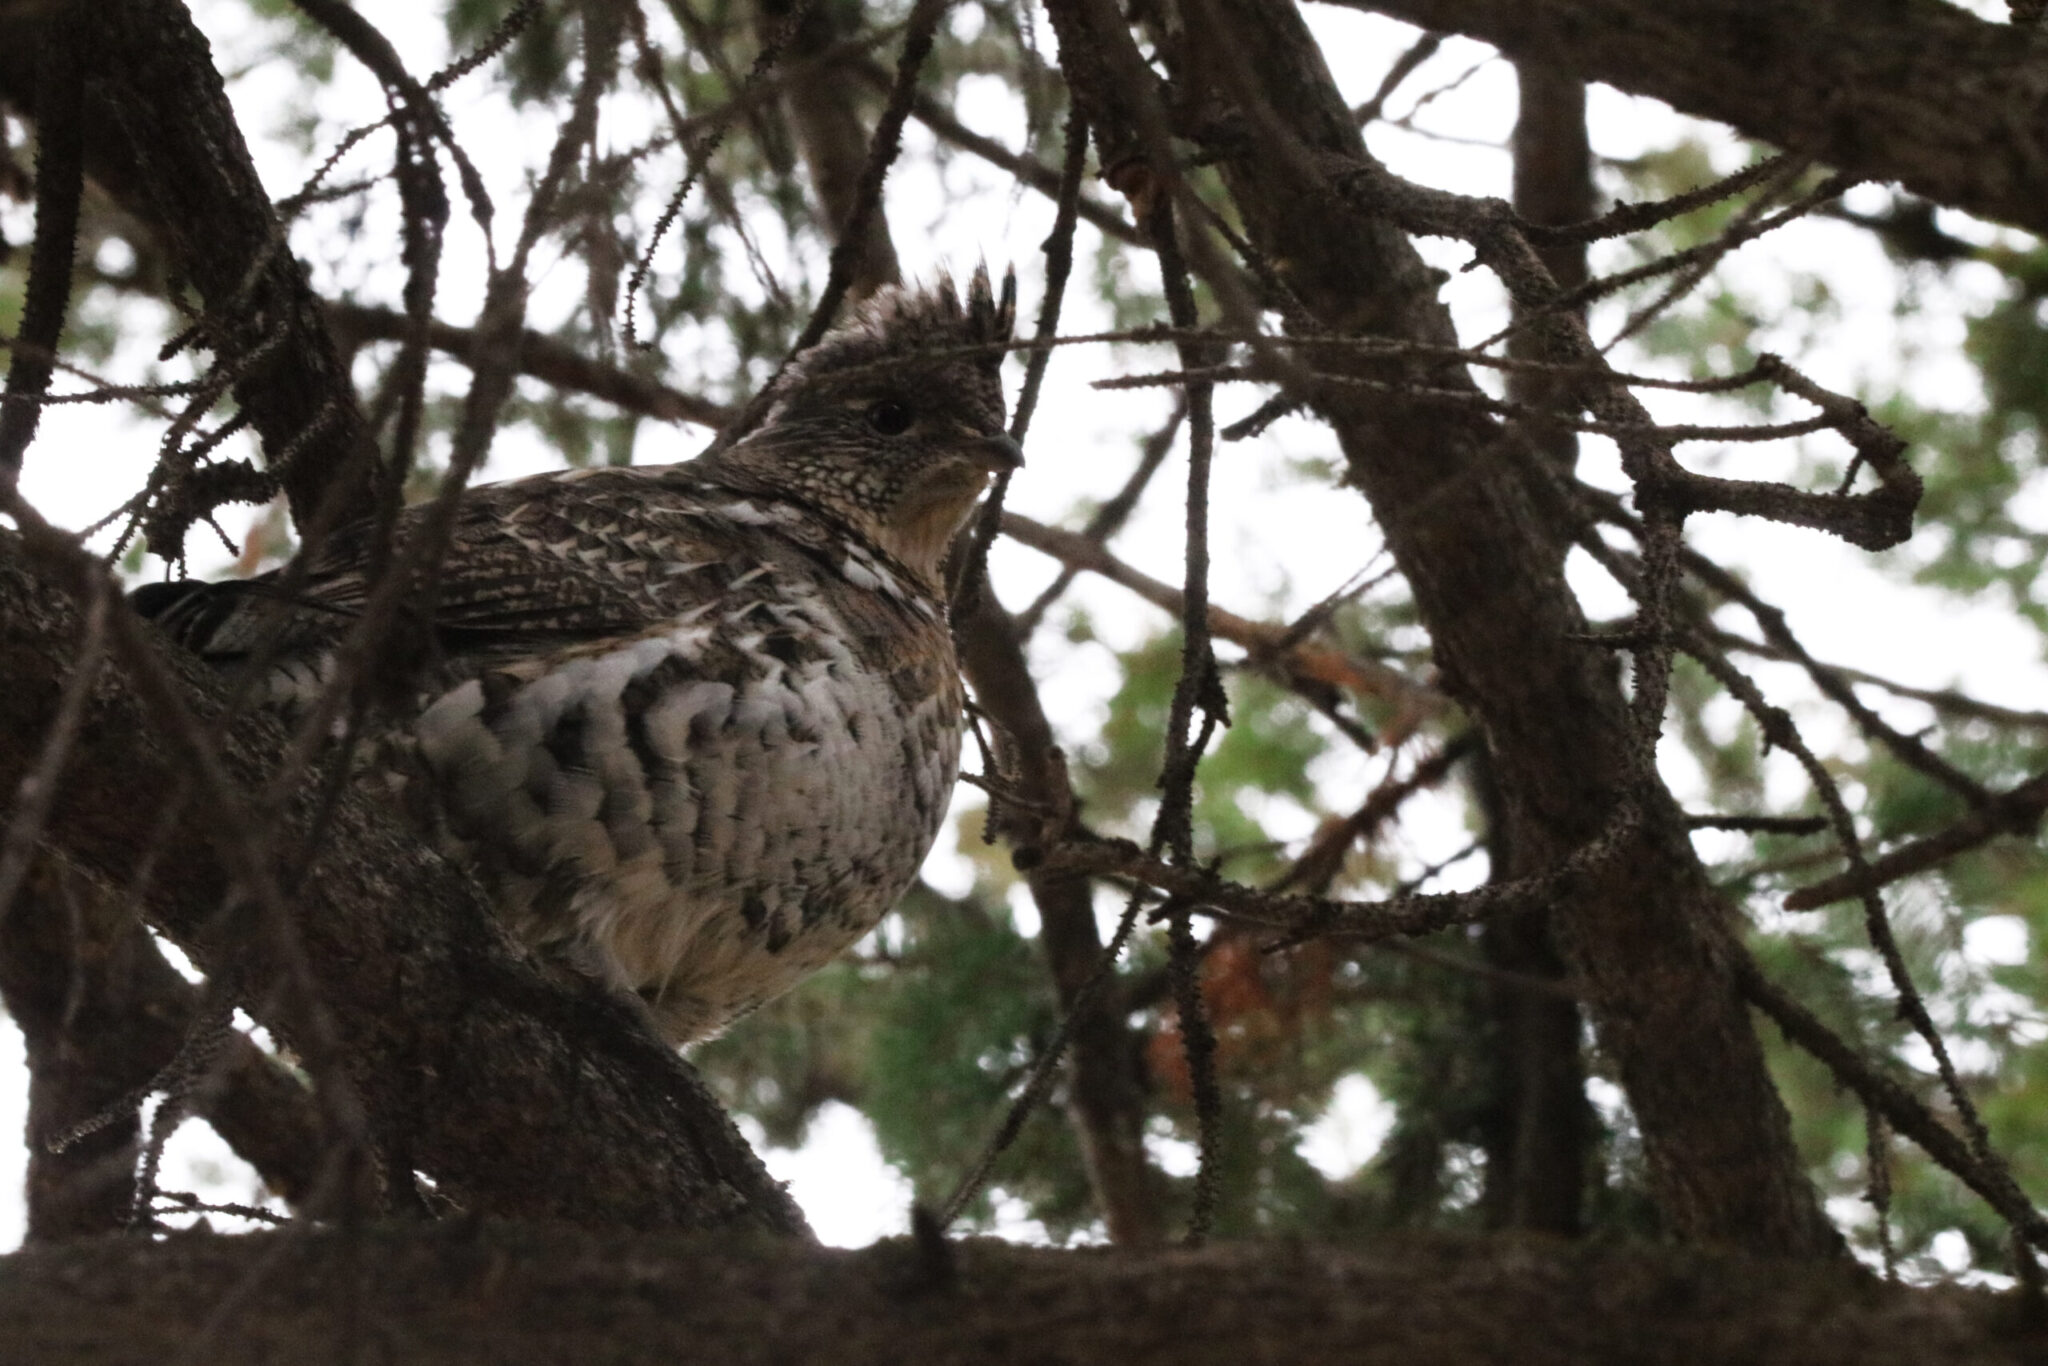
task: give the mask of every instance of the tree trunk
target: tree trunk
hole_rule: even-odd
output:
[[[788,87],[783,97],[821,213],[820,218],[834,237],[843,233],[856,207],[860,179],[868,153],[868,130],[859,109],[863,83],[849,63],[820,63],[813,75]],[[900,279],[900,269],[884,207],[878,203],[864,225],[848,296],[855,302]],[[858,7],[826,2],[805,4],[789,48],[789,60],[798,61],[825,53],[853,31],[861,17]],[[760,26],[764,40],[778,30],[800,6],[792,0],[763,0]]]
[[[1412,589],[1447,690],[1475,714],[1495,759],[1512,841],[1528,867],[1550,867],[1600,835],[1632,781],[1627,708],[1607,654],[1573,639],[1588,628],[1562,576],[1563,545],[1535,506],[1494,422],[1456,410],[1328,387],[1314,396]],[[1568,886],[1552,910],[1554,930],[1641,1123],[1652,1190],[1670,1227],[1685,1237],[1780,1253],[1825,1254],[1841,1247],[1808,1182],[1730,967],[1741,951],[1729,906],[1711,889],[1672,802],[1659,789],[1614,856]],[[1316,328],[1454,345],[1457,340],[1430,271],[1398,229],[1348,212],[1324,182],[1304,180],[1296,158],[1259,154],[1254,136],[1224,150],[1220,167],[1253,242],[1316,316]],[[1189,4],[1174,41],[1161,45],[1176,79],[1175,108],[1211,116],[1240,87],[1309,148],[1368,163],[1362,139],[1297,9],[1281,0],[1242,0],[1229,6]],[[1050,6],[1066,68],[1113,169],[1137,154],[1136,103],[1152,93],[1109,78],[1139,62],[1128,30],[1092,22],[1108,5],[1061,0]],[[1348,361],[1362,373],[1438,385],[1471,384],[1468,376],[1441,363],[1388,374],[1387,363]]]
[[[1490,980],[1486,989],[1487,1027],[1480,1033],[1491,1074],[1495,1122],[1489,1126],[1483,1207],[1491,1224],[1569,1235],[1579,1232],[1594,1129],[1581,1053],[1582,1020],[1577,1003],[1565,995],[1543,993],[1539,983],[1564,978],[1548,907],[1497,916],[1482,929],[1481,947],[1488,964],[1507,975]],[[1592,217],[1594,196],[1583,83],[1556,70],[1524,63],[1517,67],[1521,104],[1513,138],[1515,208],[1528,221],[1557,225]],[[1487,822],[1491,877],[1502,881],[1541,872],[1518,855],[1492,774],[1493,757],[1483,751],[1474,762]],[[1541,457],[1568,474],[1577,463],[1578,437],[1569,427],[1530,421],[1521,428]],[[1516,371],[1509,375],[1509,397],[1532,407],[1575,410],[1556,379],[1540,372]],[[1561,288],[1574,288],[1588,277],[1583,244],[1549,245],[1542,258]],[[1510,340],[1510,354],[1542,360],[1534,334],[1523,331]]]

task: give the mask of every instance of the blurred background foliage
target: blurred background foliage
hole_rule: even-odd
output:
[[[1244,929],[1214,927],[1201,968],[1225,1089],[1220,1232],[1350,1237],[1399,1226],[1485,1225],[1484,1124],[1495,1097],[1477,932],[1358,951],[1323,941],[1276,952]],[[545,321],[548,334],[580,352],[725,404],[741,403],[767,376],[813,303],[829,246],[779,101],[749,101],[708,156],[713,113],[738,92],[771,21],[738,0],[666,0],[645,53],[628,46],[610,150],[579,168],[551,237],[582,298]],[[859,950],[693,1055],[725,1099],[777,1146],[799,1146],[822,1106],[854,1106],[923,1202],[941,1203],[973,1161],[1060,1020],[1028,891],[968,804],[947,889],[923,883]],[[2048,250],[1888,192],[1861,198],[1848,226],[1882,242],[1902,327],[1964,267],[1990,302],[1967,315],[1961,353],[1980,381],[1981,402],[1932,407],[1880,372],[1862,397],[1912,444],[1927,487],[1919,538],[1882,561],[1898,583],[1999,605],[2047,633],[2043,521],[2022,508],[2048,447]],[[2032,839],[2000,841],[1896,886],[1889,900],[1907,956],[2000,1144],[2028,1189],[2048,1191],[2047,861]],[[1201,766],[1195,845],[1236,881],[1268,883],[1367,794],[1353,742],[1300,697],[1225,649],[1232,723]],[[1853,902],[1796,915],[1777,909],[1785,893],[1837,868],[1823,836],[1701,832],[1715,875],[1751,917],[1751,944],[1772,978],[1941,1107],[1929,1060],[1901,1022]],[[1091,716],[1060,722],[1085,819],[1098,830],[1142,839],[1156,804],[1161,738],[1181,649],[1169,615],[1141,606],[1110,632],[1086,601],[1054,604],[1032,645],[1041,665],[1085,658],[1109,680]],[[1632,338],[1629,365],[1706,378],[1825,337],[1841,316],[1828,279],[1787,267],[1760,298],[1745,277],[1717,271]],[[91,368],[144,343],[140,382],[180,373],[146,355],[190,304],[117,209],[89,200],[70,355]],[[1024,111],[1025,152],[1057,165],[1063,105],[1043,20],[1027,6],[989,0],[956,8],[923,88],[942,107],[993,81]],[[1665,746],[1690,758],[1682,798],[1701,812],[1812,814],[1810,794],[1773,778],[1755,726],[1702,670],[1680,665]],[[1148,1140],[1171,1216],[1185,1211],[1195,1138],[1190,1089],[1158,936],[1143,930],[1109,986],[1141,1044]],[[1059,1085],[967,1219],[1062,1240],[1102,1236]],[[1463,763],[1429,794],[1434,860],[1394,822],[1353,846],[1329,876],[1332,894],[1369,897],[1485,871],[1485,808]],[[1874,1256],[1868,1141],[1862,1107],[1763,1027],[1802,1150],[1838,1221]],[[1908,1270],[2004,1269],[2003,1225],[1907,1144],[1892,1142],[1892,1236]],[[1963,771],[1999,789],[2048,767],[2048,720],[1892,697],[1884,711]],[[1931,832],[1963,813],[1954,794],[1824,719],[1811,735],[1880,845]],[[1627,1105],[1588,1040],[1589,1093],[1598,1126],[1586,1219],[1592,1233],[1654,1232]],[[570,465],[629,461],[649,419],[526,381],[507,420]],[[501,61],[471,75],[543,128],[569,101],[582,33],[575,17],[546,4]],[[1405,587],[1394,577],[1335,605],[1319,635],[1346,653],[1422,671],[1428,658]],[[1162,316],[1155,274],[1129,246],[1098,236],[1074,283],[1077,314],[1121,329]],[[337,51],[284,0],[241,0],[256,21],[236,55],[242,69],[283,68],[307,92],[335,79]],[[1690,135],[1659,151],[1597,166],[1602,200],[1661,198],[1725,174],[1727,157]],[[12,250],[0,259],[0,333],[17,326],[25,264],[21,211],[33,149],[13,124],[0,166]],[[338,259],[381,250],[390,207],[372,182],[308,214]],[[1604,248],[1595,270],[1613,270],[1712,239],[1743,209],[1738,199]],[[340,131],[310,96],[255,112],[256,132],[318,159]],[[699,171],[636,302],[640,347],[619,334],[626,285],[686,161]],[[1312,1159],[1337,1097],[1386,1131],[1363,1165]],[[871,61],[887,63],[906,5],[826,0],[835,34],[877,37]],[[1464,727],[1453,707],[1419,719],[1371,772],[1404,773]],[[473,48],[507,15],[508,0],[440,0],[450,51]],[[289,527],[275,511],[256,521],[234,568],[251,573],[289,555]],[[1330,490],[1328,458],[1292,447],[1270,463],[1275,483]],[[390,297],[297,239],[324,286],[389,305]],[[396,348],[371,341],[354,358],[361,391],[373,394]],[[453,423],[462,376],[450,365],[428,419],[443,437]],[[1398,709],[1382,697],[1347,701],[1367,730],[1382,731]],[[1604,304],[1617,320],[1662,292],[1656,280]],[[1838,456],[1801,449],[1801,479],[1839,475]],[[1444,58],[1411,78],[1419,91],[1462,67]],[[1104,925],[1122,909],[1120,892],[1096,889]],[[1354,54],[1377,77],[1399,51]],[[907,264],[918,223],[898,222]],[[682,149],[664,101],[685,121]]]

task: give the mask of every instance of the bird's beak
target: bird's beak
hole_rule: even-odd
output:
[[[1006,433],[975,439],[970,448],[980,457],[992,472],[1005,473],[1016,470],[1024,464],[1024,453],[1019,443]]]

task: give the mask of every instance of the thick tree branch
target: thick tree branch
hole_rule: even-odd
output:
[[[228,973],[253,1015],[289,1043],[307,1040],[312,1009],[325,1008],[338,1064],[361,1100],[371,1135],[398,1170],[421,1170],[468,1210],[643,1226],[749,1224],[794,1232],[803,1222],[689,1069],[598,987],[550,983],[505,938],[475,885],[362,796],[344,795],[332,810],[312,866],[291,892],[292,922],[318,1002],[290,992],[297,978],[242,912],[249,884],[233,885],[206,850],[222,836],[220,816],[193,804],[169,832],[158,831],[157,808],[133,795],[185,791],[195,770],[189,746],[147,699],[169,693],[206,727],[227,726],[214,764],[244,791],[262,791],[285,739],[261,716],[230,721],[220,682],[196,664],[163,654],[149,687],[138,691],[134,652],[117,648],[93,693],[48,825],[47,843],[64,859],[116,888],[134,885],[158,836],[174,856],[154,859],[147,904],[154,920],[212,974]],[[38,753],[79,634],[69,596],[98,566],[42,532],[37,554],[56,580],[33,571],[16,536],[0,543],[0,791],[11,795]],[[309,777],[280,814],[274,848],[299,848],[316,818],[318,783]]]
[[[201,341],[223,359],[259,351],[263,358],[238,376],[234,394],[274,459],[291,450],[292,458],[275,469],[301,525],[309,525],[332,483],[341,508],[368,510],[375,465],[349,380],[300,265],[288,248],[232,113],[205,39],[178,0],[104,0],[84,9],[93,63],[86,107],[88,170],[130,190],[141,214],[159,232],[178,273],[195,287],[208,310],[201,324]],[[137,127],[139,110],[178,111]]]
[[[1703,0],[1679,5],[1657,0],[1336,0],[1350,7],[1380,11],[1432,30],[1463,33],[1492,43],[1508,54],[1665,101],[1682,112],[1727,123],[1742,133],[1802,153],[1861,178],[1897,181],[1926,198],[2038,232],[2048,228],[2048,47],[2035,32],[1987,22],[1939,0],[1808,0],[1792,6],[1769,0]]]
[[[1603,658],[1575,643],[1587,630],[1558,570],[1563,552],[1504,456],[1499,426],[1481,416],[1333,387],[1313,400],[1339,436],[1352,482],[1365,493],[1430,630],[1449,691],[1472,710],[1496,759],[1508,815],[1527,867],[1563,868],[1575,858],[1598,856],[1549,893],[1562,949],[1641,1121],[1652,1189],[1672,1227],[1691,1237],[1812,1255],[1840,1247],[1805,1179],[1785,1114],[1726,963],[1732,950],[1728,914],[1692,853],[1676,808],[1645,771],[1636,736],[1642,732]],[[1183,41],[1161,47],[1189,108],[1225,98],[1246,117],[1247,137],[1219,141],[1220,165],[1250,240],[1315,316],[1307,327],[1449,345],[1455,336],[1428,269],[1392,222],[1340,208],[1326,166],[1369,163],[1355,124],[1297,10],[1277,0],[1237,0],[1228,6],[1202,4]],[[1073,90],[1096,127],[1131,127],[1128,95],[1098,53],[1130,36],[1097,28],[1097,6],[1059,0],[1049,6]],[[1388,364],[1360,357],[1341,368],[1366,377],[1440,387],[1470,380],[1443,363]],[[1632,407],[1615,393],[1597,417]],[[1527,245],[1518,263],[1547,275]],[[1696,1081],[1716,1077],[1710,1100]]]
[[[73,14],[44,25],[36,69],[35,117],[37,121],[36,226],[20,321],[12,352],[4,399],[0,399],[0,481],[12,482],[19,474],[25,449],[33,437],[42,411],[35,401],[47,390],[70,297],[83,175],[81,95],[84,76],[81,27]]]
[[[1354,1253],[1290,1244],[1092,1255],[976,1241],[927,1252],[898,1241],[851,1253],[724,1237],[642,1236],[483,1224],[431,1233],[395,1228],[147,1243],[102,1241],[25,1253],[0,1263],[0,1331],[15,1366],[176,1361],[210,1324],[204,1359],[215,1366],[354,1358],[397,1350],[413,1366],[489,1361],[512,1366],[580,1360],[713,1361],[738,1366],[830,1361],[838,1366],[1022,1366],[1026,1363],[1343,1366],[1672,1366],[1716,1361],[1762,1366],[1998,1366],[2039,1359],[2048,1341],[1992,1292],[1879,1285],[1856,1269],[1755,1261],[1701,1250],[1614,1242],[1570,1249],[1556,1243],[1408,1237]]]
[[[135,1109],[119,1114],[124,1098],[134,1098],[172,1064],[201,1013],[200,991],[171,967],[123,897],[47,860],[29,881],[0,938],[0,999],[25,1036],[30,1068],[29,1238],[41,1241],[111,1231],[124,1225],[130,1212],[138,1140]],[[239,1032],[229,1031],[218,1054],[193,1082],[185,1109],[207,1120],[280,1196],[297,1205],[314,1192],[320,1155],[319,1127],[306,1086]],[[76,1127],[113,1114],[112,1121],[56,1151],[50,1144]]]

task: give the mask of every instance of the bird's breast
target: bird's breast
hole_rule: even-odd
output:
[[[515,932],[646,998],[671,1038],[701,1037],[792,985],[868,932],[913,880],[943,818],[958,769],[961,694],[948,637],[940,620],[883,612],[887,630],[847,609],[842,588],[748,596],[741,592],[625,640],[500,667],[453,689],[425,709],[414,728],[419,753],[455,847],[493,887]]]

